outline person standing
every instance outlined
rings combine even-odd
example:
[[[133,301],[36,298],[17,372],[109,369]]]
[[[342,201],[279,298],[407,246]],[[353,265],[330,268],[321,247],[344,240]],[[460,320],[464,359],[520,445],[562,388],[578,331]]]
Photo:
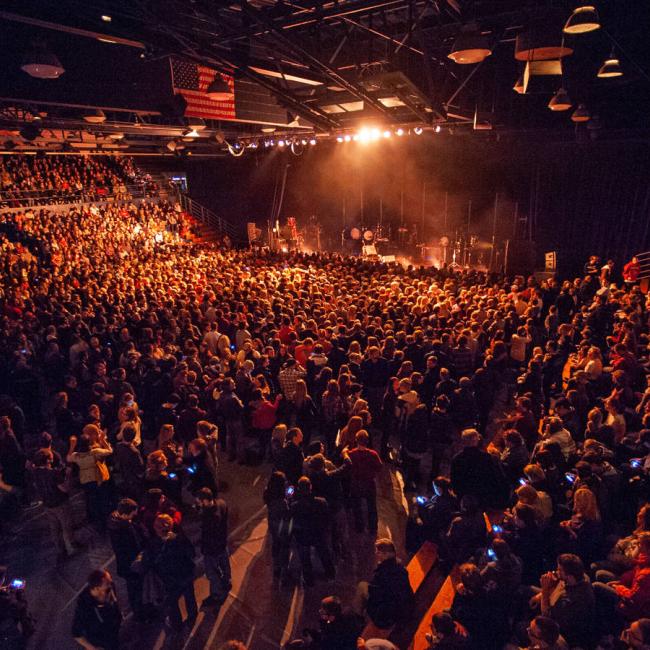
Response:
[[[308,477],[304,476],[299,479],[296,489],[296,498],[290,506],[290,528],[297,545],[302,567],[304,581],[306,586],[313,586],[314,582],[313,569],[311,557],[311,548],[315,548],[325,571],[326,578],[332,580],[335,575],[335,569],[328,544],[329,535],[330,517],[327,501],[321,497],[315,497],[312,493],[312,484]]]
[[[204,560],[204,565],[210,588],[210,595],[203,601],[202,607],[215,605],[218,609],[223,605],[232,586],[229,554],[227,546],[228,538],[228,508],[226,502],[220,498],[216,498],[210,488],[204,487],[198,491],[197,498],[201,513],[201,550]]]
[[[383,464],[377,452],[368,448],[369,442],[369,437],[365,429],[357,432],[355,439],[357,446],[348,452],[351,463],[350,471],[351,481],[351,496],[353,504],[357,531],[361,533],[366,529],[363,513],[363,504],[365,501],[367,512],[367,527],[370,533],[376,535],[378,526],[378,520],[376,498],[376,485],[375,480],[381,470]]]
[[[109,517],[108,528],[111,545],[115,555],[117,575],[125,580],[127,589],[129,604],[134,615],[137,620],[143,620],[144,616],[143,605],[143,576],[133,570],[132,566],[142,549],[143,543],[141,532],[134,522],[138,512],[138,504],[130,498],[123,498],[118,504],[117,508]]]
[[[59,557],[70,556],[74,554],[73,533],[72,522],[68,495],[62,488],[66,475],[66,470],[65,466],[57,469],[53,468],[53,456],[45,450],[39,450],[34,457],[34,465],[32,473],[33,482],[39,497],[43,502],[51,533]]]
[[[284,472],[274,471],[271,476],[265,489],[263,498],[267,508],[268,524],[268,530],[271,537],[271,548],[273,568],[273,581],[281,580],[283,570],[287,569],[289,558],[289,506],[286,493],[287,483]]]
[[[117,650],[119,646],[119,632],[122,618],[111,575],[108,571],[101,569],[93,571],[88,578],[87,586],[78,597],[72,627],[72,635],[77,643],[87,650]]]
[[[182,624],[182,616],[179,607],[179,598],[183,596],[188,616],[187,620],[191,622],[196,618],[198,611],[194,589],[194,549],[190,541],[181,533],[174,533],[174,521],[171,516],[164,514],[159,514],[153,523],[154,535],[144,553],[143,562],[145,569],[153,569],[161,580],[165,590],[165,598],[166,624],[173,629],[179,629]]]

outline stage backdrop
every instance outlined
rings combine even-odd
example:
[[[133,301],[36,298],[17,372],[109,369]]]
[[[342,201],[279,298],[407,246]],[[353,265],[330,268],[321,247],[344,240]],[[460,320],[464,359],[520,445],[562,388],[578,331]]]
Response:
[[[262,229],[278,212],[282,222],[289,215],[304,221],[311,215],[316,215],[333,244],[339,240],[342,228],[354,226],[372,227],[381,220],[385,229],[416,225],[421,239],[435,241],[444,234],[453,237],[462,231],[477,235],[484,242],[490,242],[494,232],[497,241],[529,237],[536,241],[538,266],[543,267],[543,252],[557,249],[559,270],[570,273],[580,268],[589,254],[611,257],[621,264],[633,254],[650,248],[648,227],[650,214],[650,148],[644,143],[617,142],[559,143],[550,144],[483,141],[478,138],[423,137],[397,138],[369,145],[328,143],[306,148],[302,157],[277,149],[211,161],[186,161],[191,193],[224,217],[239,223],[255,220]]]

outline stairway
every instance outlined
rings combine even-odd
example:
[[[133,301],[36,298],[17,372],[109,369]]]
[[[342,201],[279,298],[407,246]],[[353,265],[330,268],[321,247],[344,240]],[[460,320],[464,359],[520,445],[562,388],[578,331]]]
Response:
[[[186,194],[180,194],[180,203],[183,210],[193,218],[197,224],[195,228],[199,234],[203,241],[210,241],[217,237],[221,238],[227,235],[230,239],[233,245],[245,243],[246,239],[242,230],[191,198]]]

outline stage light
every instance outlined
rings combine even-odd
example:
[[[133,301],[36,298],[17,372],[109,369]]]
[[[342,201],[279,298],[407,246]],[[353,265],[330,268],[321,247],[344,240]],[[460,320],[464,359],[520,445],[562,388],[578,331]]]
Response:
[[[233,98],[234,91],[218,72],[217,72],[214,79],[209,85],[206,91],[206,95],[213,101],[227,101]]]
[[[595,6],[585,5],[576,8],[567,21],[563,29],[564,33],[569,34],[579,34],[591,32],[600,28],[600,23],[597,11]]]
[[[380,138],[381,134],[379,129],[377,128],[373,128],[370,133],[370,138],[373,140],[377,140]]]
[[[311,138],[313,139],[310,139],[309,144],[312,145],[312,146],[317,144],[317,140],[315,138]]]
[[[402,136],[404,135],[404,130],[402,128],[398,128],[396,131],[396,135],[401,137]]]
[[[390,138],[391,136],[391,132],[389,130],[385,130],[383,133],[383,137],[386,138]]]
[[[285,140],[279,140],[278,142],[278,146],[283,147],[284,147],[286,143]]]
[[[597,78],[611,78],[623,76],[623,72],[621,68],[619,59],[615,58],[614,59],[613,52],[609,59],[606,60],[600,68],[597,74]]]
[[[301,142],[302,145],[305,146],[307,145],[307,141],[306,139],[302,139]]]
[[[344,139],[345,142],[350,142],[352,138],[351,137],[349,134],[346,134],[343,139]]]
[[[440,133],[442,131],[442,127],[440,125],[436,125],[435,130],[436,133]]]
[[[420,135],[424,132],[423,131],[422,127],[415,127],[413,130],[416,135]]]
[[[567,92],[561,87],[552,98],[549,102],[548,107],[550,110],[556,112],[569,110],[571,108],[572,104]]]
[[[93,124],[98,124],[102,123],[106,121],[106,116],[104,112],[100,109],[93,109],[84,113],[83,116],[84,121]]]
[[[105,15],[101,15],[101,20],[108,23],[112,21],[112,17],[109,15],[103,14]]]
[[[55,79],[65,72],[65,70],[56,56],[50,51],[46,47],[42,42],[34,45],[26,54],[21,65],[21,69],[28,74],[33,77],[41,79]]]
[[[356,142],[357,141],[359,140],[359,136],[358,134],[354,134],[352,138],[352,140]]]
[[[336,140],[338,143],[342,143],[344,140],[342,136],[337,136]]]
[[[368,128],[364,127],[362,128],[361,128],[358,134],[359,140],[361,143],[366,144],[371,138],[371,132]]]

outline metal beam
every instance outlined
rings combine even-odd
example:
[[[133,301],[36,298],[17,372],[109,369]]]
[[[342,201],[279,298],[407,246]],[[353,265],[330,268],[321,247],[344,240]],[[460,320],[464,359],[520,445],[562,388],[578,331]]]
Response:
[[[275,40],[324,74],[341,87],[347,90],[383,115],[390,116],[390,112],[377,100],[364,90],[351,83],[330,66],[316,57],[303,47],[285,36],[281,29],[268,20],[257,10],[252,7],[248,2],[244,1],[241,5],[243,11],[252,19],[262,26],[266,28]]]

